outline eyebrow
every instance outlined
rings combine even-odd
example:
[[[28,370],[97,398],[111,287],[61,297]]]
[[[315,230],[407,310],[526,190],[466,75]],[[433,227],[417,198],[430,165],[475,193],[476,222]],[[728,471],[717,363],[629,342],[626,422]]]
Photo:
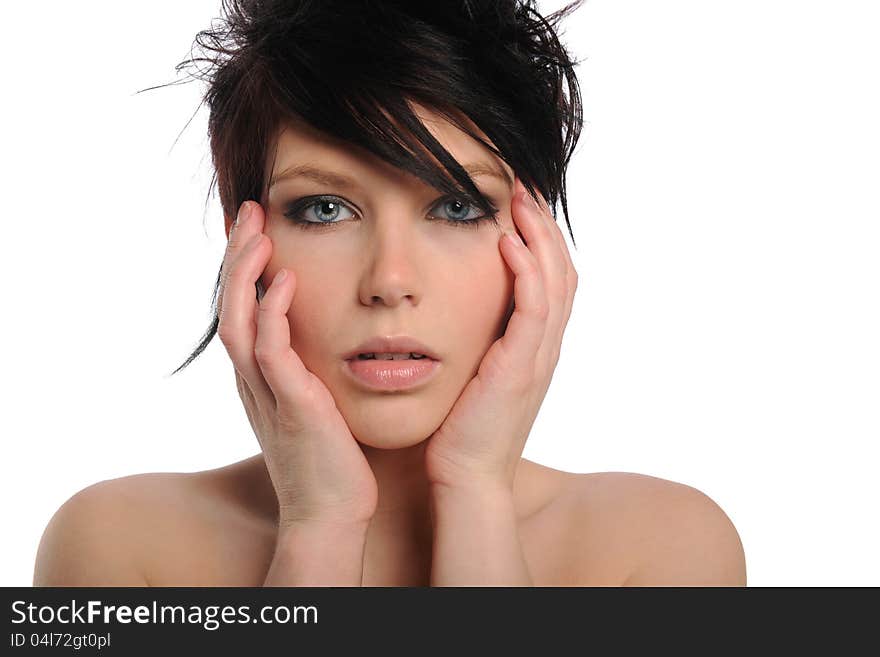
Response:
[[[297,178],[305,178],[329,186],[349,189],[358,188],[359,184],[352,178],[308,164],[299,164],[288,167],[278,174],[273,176],[269,184],[269,189],[279,181]],[[507,171],[502,168],[494,166],[481,162],[462,165],[464,170],[472,177],[485,176],[490,176],[502,181],[509,187],[513,187],[513,181]]]

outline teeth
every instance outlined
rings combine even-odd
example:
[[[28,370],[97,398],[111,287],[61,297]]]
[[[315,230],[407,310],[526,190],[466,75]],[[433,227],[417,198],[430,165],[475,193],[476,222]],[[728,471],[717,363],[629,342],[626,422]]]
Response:
[[[358,355],[358,359],[363,360],[374,359],[387,360],[423,359],[426,356],[412,352],[411,352],[409,353],[387,353],[375,354],[377,353],[362,354]]]

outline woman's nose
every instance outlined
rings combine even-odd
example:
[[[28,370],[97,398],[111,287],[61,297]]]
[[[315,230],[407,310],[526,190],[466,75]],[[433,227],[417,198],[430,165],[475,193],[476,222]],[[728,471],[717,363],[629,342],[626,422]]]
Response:
[[[411,229],[385,227],[372,235],[367,248],[360,290],[361,302],[370,306],[379,303],[393,307],[407,300],[416,306],[421,296],[421,278],[424,262],[424,254],[420,251],[423,245],[417,244]]]

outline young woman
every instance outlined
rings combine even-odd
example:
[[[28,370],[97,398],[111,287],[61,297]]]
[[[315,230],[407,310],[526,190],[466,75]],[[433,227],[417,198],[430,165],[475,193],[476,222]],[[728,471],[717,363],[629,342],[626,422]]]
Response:
[[[568,473],[520,457],[558,361],[578,279],[554,211],[560,202],[570,233],[564,176],[581,129],[580,97],[572,63],[556,37],[556,25],[575,5],[544,18],[530,2],[496,0],[435,2],[224,2],[224,23],[196,38],[209,53],[209,131],[229,242],[215,289],[215,320],[186,367],[218,333],[234,366],[238,391],[262,451],[249,459],[206,472],[138,475],[94,484],[70,498],[50,521],[37,554],[35,585],[382,585],[745,585],[745,562],[738,534],[723,511],[703,493],[682,484],[629,473]]]

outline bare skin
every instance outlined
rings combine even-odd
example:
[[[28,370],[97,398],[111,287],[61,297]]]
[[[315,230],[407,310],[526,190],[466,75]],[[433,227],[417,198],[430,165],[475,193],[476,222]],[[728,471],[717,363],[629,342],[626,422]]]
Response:
[[[661,479],[624,473],[572,474],[531,463],[520,456],[552,376],[578,280],[561,231],[543,199],[530,199],[516,173],[455,127],[427,111],[425,123],[461,162],[469,162],[501,208],[493,225],[485,215],[476,229],[462,229],[455,209],[438,192],[363,153],[300,125],[286,125],[267,164],[269,190],[262,204],[245,202],[234,227],[227,216],[229,241],[223,267],[218,334],[233,362],[238,390],[262,452],[247,460],[206,472],[143,474],[95,484],[72,497],[53,518],[39,546],[34,582],[43,585],[241,585],[260,586],[745,584],[745,566],[739,536],[722,510],[698,490]],[[443,363],[438,377],[422,389],[385,395],[359,388],[344,376],[345,355],[368,336],[398,332],[415,334]],[[295,227],[319,218],[310,208],[330,217],[320,229]],[[258,280],[266,292],[258,302],[253,293]],[[330,203],[301,205],[321,195]],[[328,170],[315,180],[315,162]]]
[[[149,473],[101,482],[79,492],[58,511],[44,534],[37,557],[34,586],[262,586],[273,557],[277,534],[277,501],[261,454],[221,468],[193,473]],[[708,498],[692,487],[649,476],[616,472],[577,474],[556,470],[522,459],[514,491],[520,537],[534,586],[706,585],[745,586],[745,562],[740,539],[726,515]],[[428,586],[431,566],[431,527],[426,519],[419,529],[406,520],[370,527],[364,549],[363,586]]]

